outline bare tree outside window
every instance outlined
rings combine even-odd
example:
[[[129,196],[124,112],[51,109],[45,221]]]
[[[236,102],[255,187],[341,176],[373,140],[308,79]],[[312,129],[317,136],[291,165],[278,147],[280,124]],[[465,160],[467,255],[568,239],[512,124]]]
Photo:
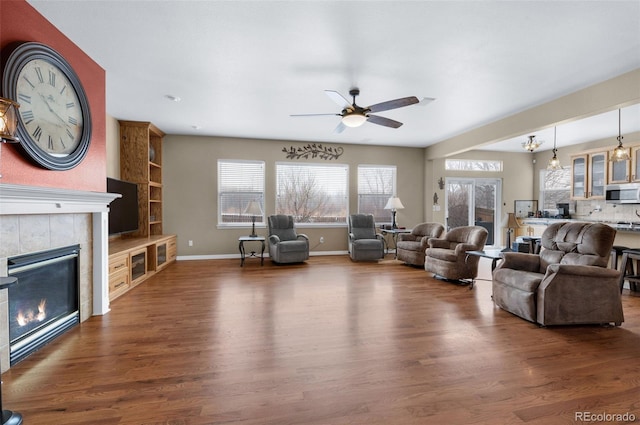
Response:
[[[568,166],[561,169],[557,170],[541,170],[541,190],[540,199],[541,209],[555,209],[558,203],[570,203],[571,179],[571,170]]]
[[[348,168],[344,166],[332,166],[297,164],[276,164],[277,186],[276,213],[281,214],[292,215],[296,223],[321,223],[346,222],[347,208],[347,174]]]
[[[448,171],[472,171],[495,172],[501,172],[503,169],[503,163],[499,160],[479,160],[457,159],[445,159],[445,169]]]
[[[376,223],[390,223],[391,216],[388,210],[383,210],[389,198],[395,194],[396,170],[396,166],[358,165],[358,212],[364,214],[372,214]]]

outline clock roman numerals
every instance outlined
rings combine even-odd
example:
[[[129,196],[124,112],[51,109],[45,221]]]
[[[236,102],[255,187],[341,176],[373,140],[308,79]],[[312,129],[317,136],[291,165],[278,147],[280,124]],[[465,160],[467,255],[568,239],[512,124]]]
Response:
[[[27,103],[31,104],[31,96],[21,93],[18,97],[20,102],[23,103]]]
[[[27,82],[29,86],[33,89],[35,88],[35,85],[28,79],[26,75],[22,77],[24,78],[23,79]]]
[[[25,125],[29,125],[34,119],[34,116],[33,111],[30,110],[26,111],[20,112]]]
[[[42,130],[40,126],[37,126],[35,130],[33,131],[32,136],[39,142],[42,135]]]
[[[35,69],[36,75],[38,79],[39,83],[43,83],[44,81],[44,80],[41,68],[40,67],[36,67]]]
[[[49,71],[49,84],[53,87],[55,87],[56,83],[56,74],[50,70]]]

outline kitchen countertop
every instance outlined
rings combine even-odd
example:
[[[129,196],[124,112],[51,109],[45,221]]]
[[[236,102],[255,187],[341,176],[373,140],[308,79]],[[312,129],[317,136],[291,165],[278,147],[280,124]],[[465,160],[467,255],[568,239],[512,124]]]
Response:
[[[546,226],[555,222],[565,221],[578,222],[600,222],[608,225],[614,228],[619,231],[629,232],[640,233],[640,222],[628,222],[618,221],[614,222],[610,221],[602,220],[574,219],[554,218],[526,218],[520,220],[522,224],[533,225],[544,225]]]

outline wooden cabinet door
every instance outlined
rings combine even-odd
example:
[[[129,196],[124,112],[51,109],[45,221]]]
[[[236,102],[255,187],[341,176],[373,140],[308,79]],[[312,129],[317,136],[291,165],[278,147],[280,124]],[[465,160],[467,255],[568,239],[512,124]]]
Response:
[[[631,149],[631,182],[640,182],[640,146],[632,146]]]
[[[630,170],[631,160],[624,161],[609,161],[609,179],[608,183],[613,184],[626,183],[630,181]]]
[[[607,163],[608,155],[606,151],[589,154],[589,159],[587,175],[588,187],[587,197],[595,199],[604,199],[605,193],[605,186],[607,182]]]
[[[572,171],[571,176],[572,176],[571,183],[571,199],[587,199],[587,154],[572,157],[571,160]]]

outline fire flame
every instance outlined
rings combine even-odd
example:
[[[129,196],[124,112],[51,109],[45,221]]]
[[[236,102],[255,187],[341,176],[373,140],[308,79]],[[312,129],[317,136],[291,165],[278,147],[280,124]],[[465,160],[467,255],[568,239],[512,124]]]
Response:
[[[41,322],[46,318],[46,299],[41,299],[37,307],[37,312],[31,309],[25,310],[19,310],[16,317],[16,320],[20,326],[24,326],[32,322],[36,321]]]

